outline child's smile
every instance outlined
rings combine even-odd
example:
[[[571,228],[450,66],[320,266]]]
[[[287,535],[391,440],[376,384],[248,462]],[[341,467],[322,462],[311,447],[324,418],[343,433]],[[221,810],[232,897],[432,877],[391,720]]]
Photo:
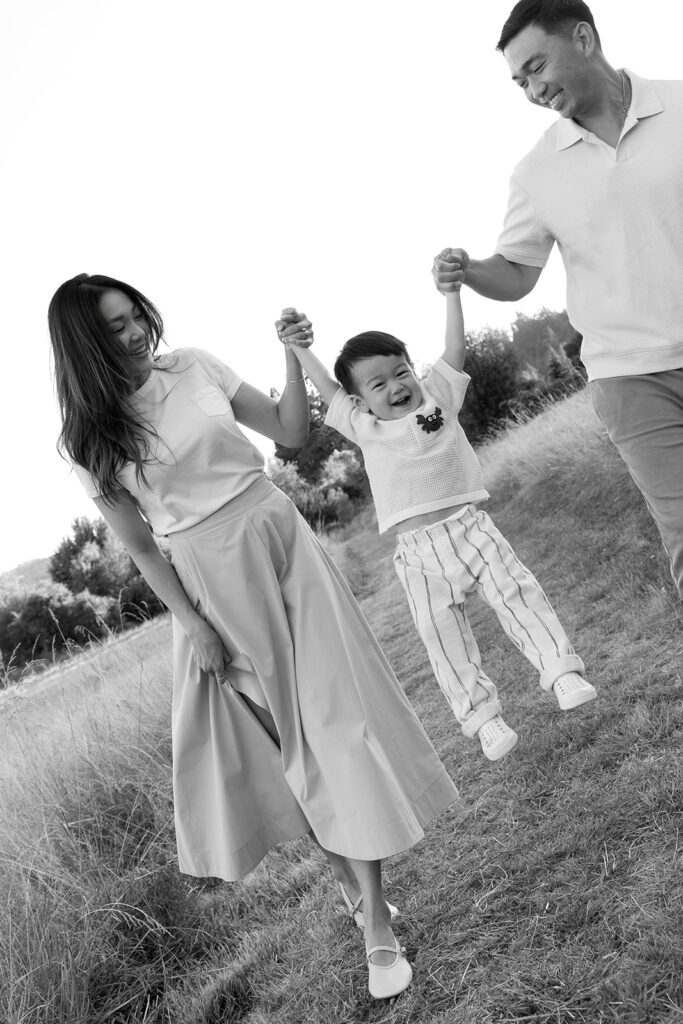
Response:
[[[361,360],[353,366],[353,376],[357,389],[355,395],[358,407],[384,420],[401,418],[418,408],[422,404],[423,398],[421,389],[411,366],[401,354],[384,355],[378,354]]]
[[[411,399],[411,395],[408,391],[406,394],[392,401],[391,404],[395,407],[401,407],[406,405],[410,403]]]

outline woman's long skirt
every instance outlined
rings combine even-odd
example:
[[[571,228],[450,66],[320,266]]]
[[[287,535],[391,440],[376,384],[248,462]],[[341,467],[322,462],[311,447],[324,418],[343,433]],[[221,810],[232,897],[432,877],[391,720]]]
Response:
[[[173,744],[175,817],[180,869],[189,874],[236,880],[252,870],[274,844],[313,832],[323,848],[353,858],[373,861],[405,850],[423,837],[423,824],[454,801],[458,795],[345,582],[291,501],[264,477],[199,525],[169,536],[173,565],[189,598],[220,636],[232,658],[227,685],[199,670],[190,641],[174,620]],[[243,692],[272,713],[280,738],[279,748],[242,698]]]

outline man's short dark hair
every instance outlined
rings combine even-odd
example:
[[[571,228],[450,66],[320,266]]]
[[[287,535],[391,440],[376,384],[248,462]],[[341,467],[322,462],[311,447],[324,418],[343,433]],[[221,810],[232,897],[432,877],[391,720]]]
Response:
[[[355,336],[345,343],[334,365],[334,373],[337,380],[344,390],[350,394],[357,393],[357,386],[353,378],[353,367],[362,360],[377,355],[399,355],[406,359],[409,365],[413,366],[405,344],[394,336],[380,331],[368,331]]]
[[[512,10],[504,26],[496,49],[502,52],[514,37],[530,25],[536,25],[547,33],[558,35],[571,33],[578,22],[587,22],[594,31],[598,45],[600,47],[600,39],[590,8],[581,0],[519,0]]]

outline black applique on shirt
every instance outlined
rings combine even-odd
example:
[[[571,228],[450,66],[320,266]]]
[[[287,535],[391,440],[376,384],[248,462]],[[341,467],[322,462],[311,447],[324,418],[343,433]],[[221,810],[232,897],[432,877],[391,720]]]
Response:
[[[436,407],[434,412],[425,417],[421,414],[417,414],[417,422],[426,433],[436,432],[444,423],[444,419],[440,408]]]

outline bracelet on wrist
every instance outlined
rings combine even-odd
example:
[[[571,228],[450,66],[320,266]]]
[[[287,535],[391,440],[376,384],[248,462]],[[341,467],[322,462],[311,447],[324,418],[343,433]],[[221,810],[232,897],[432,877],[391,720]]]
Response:
[[[306,376],[302,376],[299,378],[293,379],[287,378],[287,383],[295,383],[304,382],[306,378],[304,377]]]

